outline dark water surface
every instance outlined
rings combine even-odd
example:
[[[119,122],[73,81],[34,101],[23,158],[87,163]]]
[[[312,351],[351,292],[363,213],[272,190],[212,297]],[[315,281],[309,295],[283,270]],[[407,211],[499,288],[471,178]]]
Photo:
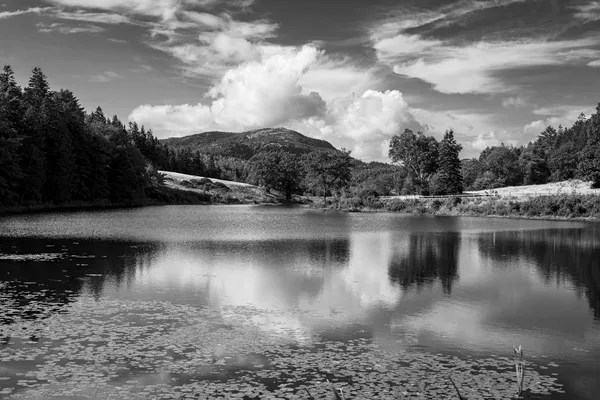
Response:
[[[283,398],[308,398],[301,390],[303,381],[318,398],[324,378],[338,381],[350,398],[448,398],[455,396],[444,377],[451,372],[467,392],[483,382],[472,398],[508,398],[513,394],[512,346],[522,344],[530,373],[531,398],[598,399],[600,395],[600,224],[586,223],[310,211],[296,208],[249,206],[168,206],[119,211],[41,214],[0,218],[0,398],[132,398],[205,398],[225,395],[227,387],[236,387],[232,397],[265,398],[269,392]]]

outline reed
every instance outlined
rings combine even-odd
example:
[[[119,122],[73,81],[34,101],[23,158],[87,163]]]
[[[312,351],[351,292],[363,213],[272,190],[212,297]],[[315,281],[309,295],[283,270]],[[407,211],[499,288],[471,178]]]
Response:
[[[524,378],[524,368],[525,364],[523,356],[523,350],[520,344],[518,348],[514,347],[515,363],[515,369],[517,381],[517,399],[522,399]]]

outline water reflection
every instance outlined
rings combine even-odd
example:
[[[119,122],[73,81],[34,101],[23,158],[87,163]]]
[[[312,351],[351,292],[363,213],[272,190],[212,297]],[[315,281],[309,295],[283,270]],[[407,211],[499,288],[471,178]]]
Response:
[[[453,286],[457,279],[460,243],[460,234],[455,232],[447,232],[445,233],[418,233],[410,234],[406,248],[400,247],[393,255],[389,264],[389,276],[391,280],[404,288],[410,288],[415,286],[419,289],[427,284],[432,285],[437,280],[441,281],[444,293],[450,295]]]
[[[524,263],[533,264],[546,285],[565,286],[574,286],[578,293],[584,294],[596,319],[600,319],[600,259],[598,255],[600,244],[600,236],[599,231],[593,224],[586,229],[568,230],[543,230],[524,232],[502,232],[483,234],[478,238],[480,254],[495,261],[497,266],[510,266],[515,267]]]
[[[176,209],[164,208],[165,214],[146,227],[138,240],[134,240],[135,229],[142,229],[145,221],[119,213],[117,219],[108,222],[92,214],[99,224],[90,229],[70,217],[80,238],[10,238],[0,239],[0,308],[9,312],[0,314],[0,324],[11,324],[17,319],[35,319],[68,309],[67,305],[82,294],[121,299],[160,301],[206,307],[222,312],[224,321],[238,317],[230,311],[238,306],[270,311],[254,315],[252,322],[263,330],[289,335],[298,343],[310,341],[312,335],[343,340],[361,335],[391,348],[407,344],[431,351],[485,354],[510,350],[512,345],[522,343],[530,354],[549,354],[571,366],[574,375],[569,386],[574,388],[599,371],[600,344],[597,321],[600,317],[600,231],[599,226],[541,222],[420,217],[378,214],[370,215],[308,213],[259,210],[253,214],[238,208],[232,215],[193,210],[203,217],[176,216]],[[60,217],[50,220],[51,232],[63,232]],[[48,259],[11,257],[18,254],[48,255]],[[111,232],[107,237],[84,234],[86,230]],[[582,399],[597,388],[580,390]],[[45,222],[34,221],[42,233]]]

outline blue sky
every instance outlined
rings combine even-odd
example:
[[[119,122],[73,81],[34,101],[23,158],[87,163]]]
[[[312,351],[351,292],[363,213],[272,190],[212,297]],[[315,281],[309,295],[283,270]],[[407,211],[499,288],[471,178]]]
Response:
[[[89,111],[100,105],[108,115],[116,114],[123,120],[137,120],[162,138],[215,130],[238,131],[281,125],[350,149],[355,157],[365,160],[385,160],[390,137],[410,127],[440,138],[445,129],[453,128],[463,147],[462,157],[476,156],[485,146],[500,144],[527,144],[548,125],[570,125],[581,112],[591,114],[600,98],[600,1],[580,0],[370,0],[5,0],[0,6],[0,63],[12,65],[24,86],[33,67],[41,66],[54,88],[70,88]]]

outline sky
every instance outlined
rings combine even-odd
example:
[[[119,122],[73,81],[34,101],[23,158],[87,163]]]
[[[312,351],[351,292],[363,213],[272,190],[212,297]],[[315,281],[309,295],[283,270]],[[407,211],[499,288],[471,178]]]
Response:
[[[117,114],[122,121],[138,121],[161,139],[213,130],[237,132],[268,127],[285,127],[351,150],[354,157],[367,161],[388,161],[389,139],[407,128],[440,138],[450,128],[463,147],[461,157],[476,157],[486,146],[527,144],[549,125],[571,126],[580,113],[591,115],[600,99],[600,0],[154,0],[3,0],[0,6],[0,63],[13,66],[20,84],[25,86],[34,67],[41,67],[54,89],[71,89],[89,112],[100,106],[108,117]]]

